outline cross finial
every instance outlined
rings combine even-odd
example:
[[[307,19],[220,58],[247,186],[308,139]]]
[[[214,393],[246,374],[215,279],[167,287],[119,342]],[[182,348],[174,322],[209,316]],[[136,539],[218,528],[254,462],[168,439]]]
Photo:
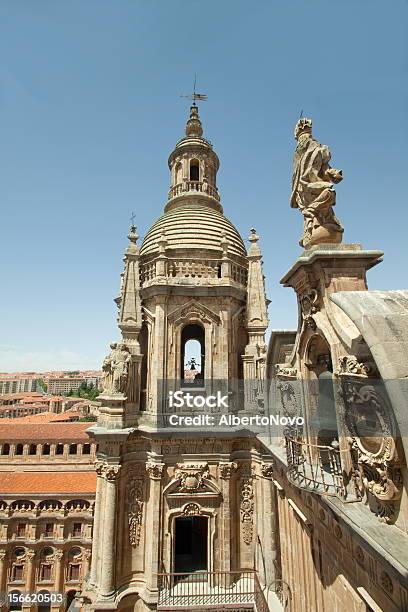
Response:
[[[136,216],[134,212],[132,212],[130,218],[130,222],[131,226],[134,226],[135,225],[134,221]]]
[[[181,97],[193,100],[193,103],[195,106],[196,100],[201,101],[206,101],[207,99],[207,95],[198,93],[196,91],[197,74],[195,74],[193,89],[193,93],[188,95],[181,95]]]

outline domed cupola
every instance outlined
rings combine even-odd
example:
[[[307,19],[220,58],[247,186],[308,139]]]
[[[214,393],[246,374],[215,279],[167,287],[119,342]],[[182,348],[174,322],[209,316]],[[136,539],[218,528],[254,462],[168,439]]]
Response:
[[[157,255],[161,249],[169,250],[190,252],[201,250],[202,258],[219,256],[226,241],[228,241],[228,254],[241,260],[247,255],[244,243],[238,231],[230,221],[224,216],[216,181],[220,161],[210,142],[203,137],[203,128],[195,102],[191,107],[185,130],[185,136],[178,141],[168,160],[171,177],[171,184],[163,214],[146,234],[140,251],[141,257]]]

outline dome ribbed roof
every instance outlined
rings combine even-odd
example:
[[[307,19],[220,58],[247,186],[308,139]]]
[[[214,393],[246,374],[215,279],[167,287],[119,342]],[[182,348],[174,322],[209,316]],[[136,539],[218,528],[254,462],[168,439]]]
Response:
[[[206,249],[215,251],[219,254],[224,233],[229,242],[228,253],[246,257],[246,250],[242,239],[238,231],[234,226],[223,214],[208,207],[194,203],[186,203],[162,215],[154,224],[147,233],[143,241],[140,252],[141,256],[156,253],[159,249],[158,241],[164,230],[168,248],[179,249],[186,249],[187,254],[192,249]]]

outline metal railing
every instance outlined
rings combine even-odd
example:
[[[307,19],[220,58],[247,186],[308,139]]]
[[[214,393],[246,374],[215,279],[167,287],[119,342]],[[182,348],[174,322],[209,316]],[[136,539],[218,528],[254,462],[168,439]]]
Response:
[[[192,573],[158,573],[159,597],[157,610],[165,610],[173,608],[183,608],[190,610],[213,606],[218,610],[238,605],[257,612],[269,612],[269,607],[255,570],[242,570],[238,571],[199,571]]]
[[[296,439],[285,436],[288,467],[288,477],[291,482],[300,488],[326,495],[335,495],[344,500],[352,493],[356,496],[358,489],[355,480],[356,475],[353,470],[348,478],[342,466],[341,453],[347,452],[331,446],[312,444],[302,439]],[[352,492],[346,489],[351,479],[352,482]]]

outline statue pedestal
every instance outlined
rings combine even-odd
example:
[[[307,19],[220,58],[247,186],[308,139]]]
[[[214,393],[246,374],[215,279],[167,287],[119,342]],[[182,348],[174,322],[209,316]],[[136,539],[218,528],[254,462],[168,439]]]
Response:
[[[113,394],[105,394],[103,393],[96,398],[103,403],[99,410],[98,421],[98,425],[110,429],[121,428],[125,426],[125,406],[127,398],[123,393]]]
[[[306,289],[317,289],[322,297],[334,292],[352,290],[358,291],[367,290],[366,272],[382,261],[383,252],[378,250],[363,250],[360,244],[342,244],[322,243],[309,248],[302,253],[291,268],[280,281],[285,287],[293,287],[299,297]]]

